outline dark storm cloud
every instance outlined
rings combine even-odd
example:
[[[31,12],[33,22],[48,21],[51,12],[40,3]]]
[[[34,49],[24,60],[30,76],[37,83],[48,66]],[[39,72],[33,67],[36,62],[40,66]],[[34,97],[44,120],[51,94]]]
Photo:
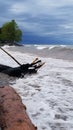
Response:
[[[32,0],[31,1],[29,0],[16,0],[8,1],[10,0],[5,1],[0,0],[0,25],[4,24],[3,23],[8,21],[12,19],[15,19],[18,24],[22,29],[23,31],[28,32],[28,36],[30,32],[31,33],[32,33],[34,37],[34,35],[40,37],[52,38],[52,37],[58,39],[58,40],[63,38],[63,39],[72,41],[73,39],[73,12],[73,0],[60,0],[62,1],[56,0],[41,0],[43,1],[35,0],[36,1]]]

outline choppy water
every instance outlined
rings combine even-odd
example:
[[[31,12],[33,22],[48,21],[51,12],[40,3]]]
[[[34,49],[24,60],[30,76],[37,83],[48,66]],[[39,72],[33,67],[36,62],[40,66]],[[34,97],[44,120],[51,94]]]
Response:
[[[11,85],[15,83],[16,78],[14,77],[9,77],[8,75],[1,73],[0,74],[0,86],[2,86]]]
[[[12,86],[19,94],[21,97],[23,102],[27,107],[27,111],[32,121],[38,128],[38,130],[73,130],[73,58],[71,57],[73,54],[73,47],[69,46],[29,46],[25,45],[24,47],[5,47],[6,50],[11,54],[21,63],[27,63],[27,62],[31,63],[31,62],[37,55],[41,60],[46,62],[44,66],[40,69],[36,75],[26,76],[22,79],[21,78],[17,79],[10,77],[6,75],[1,74],[0,77],[0,83],[3,84],[8,84]],[[18,65],[1,51],[0,54],[0,63],[1,63],[12,66],[16,66]],[[48,57],[52,57],[57,58],[59,59],[53,59]],[[72,63],[71,61],[72,59]]]
[[[18,51],[22,53],[28,53],[37,54],[38,56],[49,57],[62,59],[67,60],[73,60],[73,46],[70,46],[66,45],[68,46],[62,45],[52,45],[54,46],[48,45],[24,45],[24,47],[20,46],[22,47],[13,47],[9,48],[10,50],[16,52],[14,51]]]

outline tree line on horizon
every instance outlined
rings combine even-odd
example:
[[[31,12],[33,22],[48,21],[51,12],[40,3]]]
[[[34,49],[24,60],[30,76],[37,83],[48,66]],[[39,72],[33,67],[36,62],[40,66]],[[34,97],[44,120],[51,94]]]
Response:
[[[0,27],[0,44],[4,44],[8,43],[8,44],[12,45],[20,41],[21,41],[22,37],[22,32],[19,28],[16,22],[14,21],[16,20],[12,20],[9,22],[4,23],[2,27]]]

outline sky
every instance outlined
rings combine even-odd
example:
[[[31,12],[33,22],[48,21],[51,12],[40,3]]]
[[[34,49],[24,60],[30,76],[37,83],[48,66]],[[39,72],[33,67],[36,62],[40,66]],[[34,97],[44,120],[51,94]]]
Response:
[[[9,20],[15,19],[20,29],[22,30],[23,34],[23,35],[21,43],[36,44],[73,44],[73,0],[5,0],[0,0],[0,26],[1,26],[6,22],[11,21]]]

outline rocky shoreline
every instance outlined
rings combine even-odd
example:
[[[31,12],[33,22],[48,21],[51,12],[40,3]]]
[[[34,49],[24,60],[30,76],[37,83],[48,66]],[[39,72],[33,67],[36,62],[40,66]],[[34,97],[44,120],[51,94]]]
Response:
[[[37,130],[37,127],[34,126],[28,116],[26,112],[26,106],[24,106],[20,97],[13,88],[12,88],[8,86],[3,86],[1,87],[0,88],[0,126],[1,130]]]

